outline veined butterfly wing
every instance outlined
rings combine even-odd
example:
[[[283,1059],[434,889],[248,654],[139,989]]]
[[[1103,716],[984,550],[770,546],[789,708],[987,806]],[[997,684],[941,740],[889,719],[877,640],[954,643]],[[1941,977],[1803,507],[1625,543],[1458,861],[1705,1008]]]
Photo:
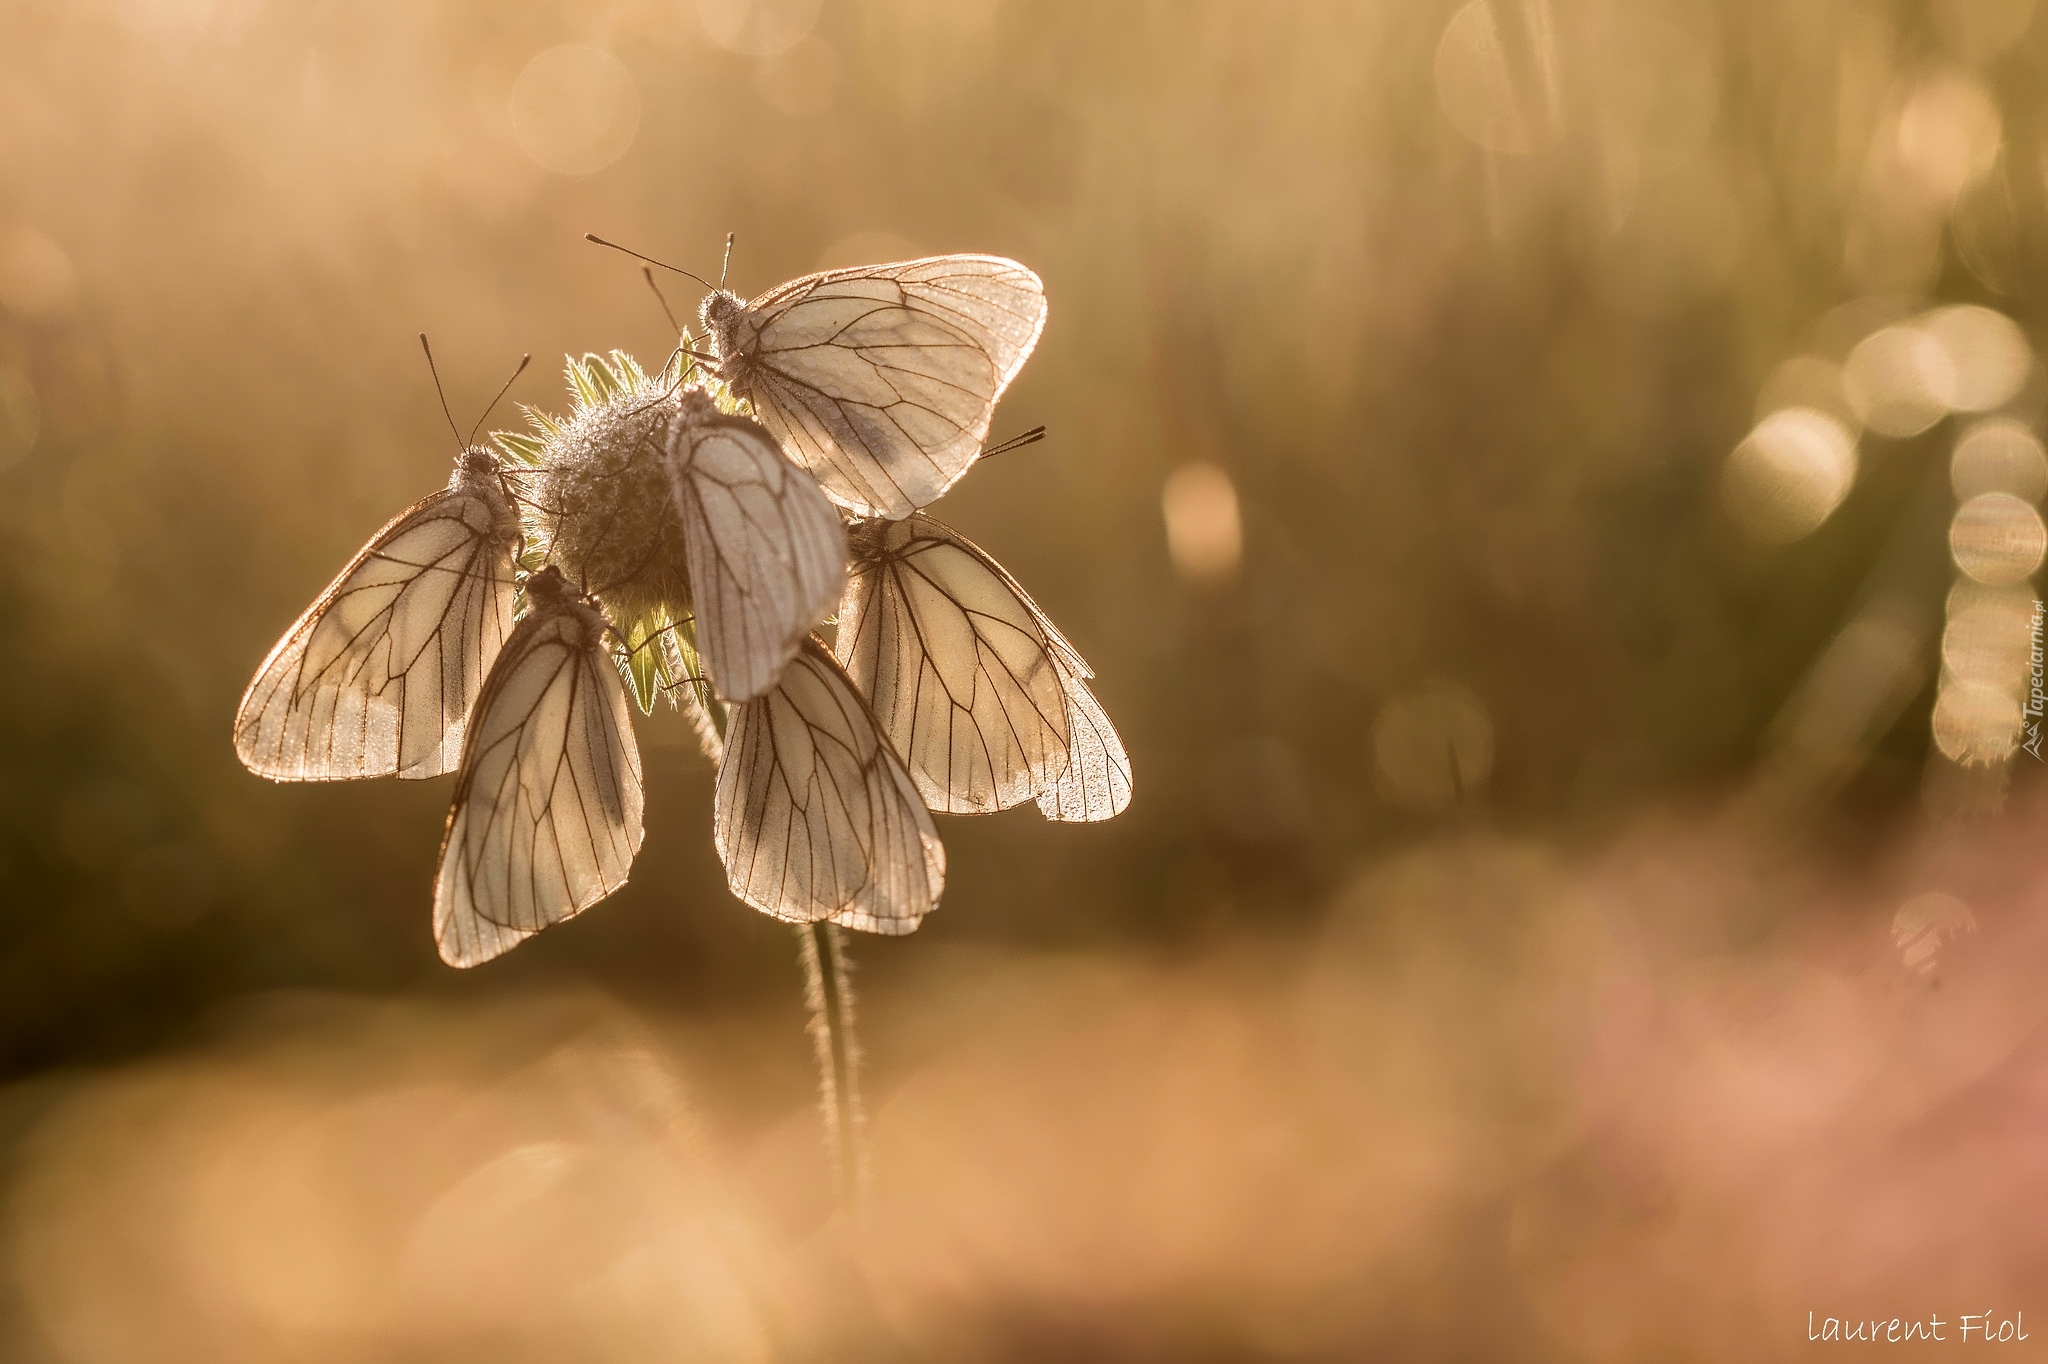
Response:
[[[921,512],[899,522],[861,522],[853,534],[855,564],[839,614],[836,655],[869,703],[931,810],[949,813],[981,813],[1015,806],[1053,788],[1069,761],[1069,718],[1060,660],[1078,658],[1018,583],[978,546]]]
[[[1128,807],[1132,767],[1113,726],[1086,683],[1093,671],[1014,578],[979,547],[934,519],[921,513],[896,523],[862,523],[853,532],[854,571],[839,613],[838,654],[902,756],[930,809],[952,813],[977,813],[1016,805],[1035,797],[1047,818],[1069,821],[1107,820]]]
[[[696,622],[695,641],[713,684],[724,699],[737,702],[757,695],[772,685],[807,634],[837,603],[845,580],[847,553],[845,531],[838,512],[807,472],[792,463],[757,421],[719,414],[701,393],[685,391],[681,415],[668,437],[667,463],[674,503],[682,522]]]
[[[1091,822],[1109,819],[1127,809],[1133,790],[1132,766],[1112,723],[1084,681],[1091,673],[1074,670],[1062,659],[1059,670],[1068,705],[1069,727],[1069,762],[1052,789],[1040,792],[1037,804],[1047,819],[1069,822]]]
[[[832,921],[847,927],[888,934],[909,933],[937,904],[944,881],[944,851],[916,787],[854,685],[823,645],[811,636],[769,691],[732,709],[715,797],[715,840],[734,895],[774,917],[792,922]]]
[[[470,966],[491,959],[539,930],[569,918],[623,886],[642,837],[643,783],[623,684],[604,643],[604,619],[550,566],[527,580],[530,607],[489,675],[470,725],[443,845],[435,897],[434,930],[442,958],[453,966]]]
[[[898,519],[938,498],[977,458],[997,402],[1036,344],[1047,317],[1042,281],[1026,267],[1007,258],[961,254],[823,272],[790,281],[749,302],[719,290],[703,306],[723,378],[833,499],[857,515]]]
[[[421,779],[453,770],[459,761],[465,717],[512,627],[518,516],[490,454],[473,448],[464,453],[449,487],[413,505],[378,532],[274,647],[245,692],[235,722],[236,751],[248,769],[275,780],[331,780],[390,775]]]

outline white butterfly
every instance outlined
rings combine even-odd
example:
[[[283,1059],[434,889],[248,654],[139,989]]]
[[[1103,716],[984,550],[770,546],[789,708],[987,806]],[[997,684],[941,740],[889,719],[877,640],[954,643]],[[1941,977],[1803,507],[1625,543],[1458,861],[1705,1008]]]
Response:
[[[434,928],[442,958],[453,966],[470,966],[488,960],[549,925],[566,920],[622,886],[642,839],[643,782],[624,687],[605,642],[605,619],[578,596],[558,570],[549,565],[525,583],[530,609],[520,621],[476,701],[445,835],[435,895]]]
[[[821,643],[810,636],[770,690],[732,710],[715,796],[715,840],[735,896],[777,918],[792,922],[830,921],[845,927],[887,934],[909,933],[937,904],[944,882],[945,854],[916,787],[855,686]]]
[[[861,522],[852,533],[854,568],[839,614],[836,654],[870,704],[883,731],[903,758],[927,806],[943,813],[980,813],[1037,799],[1044,815],[1057,820],[1102,820],[1121,812],[1131,798],[1131,766],[1112,725],[1085,684],[1093,671],[1017,582],[978,546],[934,519],[919,513],[899,522]]]
[[[733,702],[756,696],[773,684],[806,635],[837,603],[845,580],[848,547],[840,515],[809,474],[792,464],[757,421],[720,414],[703,391],[685,389],[667,439],[666,458],[675,509],[681,519],[695,615],[695,644],[720,695]]]
[[[833,499],[858,516],[898,519],[936,499],[964,473],[980,452],[996,403],[1035,346],[1047,316],[1042,283],[1031,270],[1007,258],[962,254],[823,272],[792,280],[750,301],[720,288],[705,298],[700,311],[715,353],[710,365]]]
[[[273,648],[246,691],[234,722],[237,753],[248,769],[276,780],[326,780],[391,775],[423,779],[455,769],[460,754],[465,717],[512,626],[515,557],[520,537],[518,515],[495,457],[472,446],[461,453],[450,486],[413,505],[380,530]]]

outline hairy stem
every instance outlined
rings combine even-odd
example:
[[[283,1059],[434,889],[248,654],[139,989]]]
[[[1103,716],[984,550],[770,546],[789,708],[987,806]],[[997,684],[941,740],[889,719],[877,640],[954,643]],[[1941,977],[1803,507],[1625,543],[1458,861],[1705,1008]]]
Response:
[[[851,979],[852,967],[843,930],[829,923],[820,922],[796,926],[800,961],[805,975],[805,997],[819,1080],[820,1112],[835,1183],[847,1208],[857,1206],[868,1180],[865,1120],[859,1085],[860,1050],[855,1027],[855,997]],[[723,743],[730,719],[726,706],[705,687],[689,687],[682,694],[706,754],[715,764],[723,760]]]
[[[835,1178],[847,1207],[857,1206],[868,1181],[865,1120],[859,1085],[860,1050],[855,1025],[855,999],[844,932],[833,924],[821,922],[798,926],[799,951],[806,978],[806,1001],[810,1014],[809,1027],[820,1078],[820,1111]]]

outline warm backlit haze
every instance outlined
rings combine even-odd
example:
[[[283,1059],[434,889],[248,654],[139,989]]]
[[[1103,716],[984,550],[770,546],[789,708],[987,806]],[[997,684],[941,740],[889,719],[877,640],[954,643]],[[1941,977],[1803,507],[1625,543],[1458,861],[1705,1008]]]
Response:
[[[2039,758],[2044,372],[2038,353],[2048,236],[2048,20],[2031,0],[1752,4],[1635,0],[1160,6],[892,0],[363,0],[10,0],[0,22],[0,1358],[46,1364],[308,1360],[1803,1359],[1812,1320],[2014,1314],[2048,1334],[2048,788]],[[1137,771],[1132,808],[1104,825],[940,816],[949,874],[941,910],[904,940],[855,939],[875,1169],[861,1217],[835,1210],[790,932],[730,898],[710,840],[713,772],[674,711],[641,724],[649,835],[624,891],[472,973],[438,963],[428,914],[449,781],[274,786],[243,771],[229,739],[240,691],[276,636],[385,518],[446,481],[454,449],[414,336],[428,331],[463,425],[529,351],[496,426],[567,405],[560,357],[620,347],[656,366],[675,341],[632,261],[581,240],[590,230],[715,278],[728,231],[742,295],[816,268],[962,250],[1012,255],[1044,277],[1051,320],[990,433],[1051,432],[974,470],[937,510],[1011,570],[1088,658]]]

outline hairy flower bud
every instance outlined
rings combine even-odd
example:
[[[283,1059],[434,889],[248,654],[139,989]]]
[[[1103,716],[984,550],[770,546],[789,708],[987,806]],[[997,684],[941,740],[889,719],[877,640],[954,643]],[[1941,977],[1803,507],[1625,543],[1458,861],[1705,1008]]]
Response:
[[[678,404],[669,384],[646,375],[630,357],[615,352],[609,361],[592,355],[568,366],[577,404],[566,419],[537,420],[543,435],[539,464],[530,481],[529,538],[545,548],[548,559],[586,591],[602,598],[619,626],[662,608],[678,621],[689,614],[691,599],[682,528],[675,513],[661,456]]]

